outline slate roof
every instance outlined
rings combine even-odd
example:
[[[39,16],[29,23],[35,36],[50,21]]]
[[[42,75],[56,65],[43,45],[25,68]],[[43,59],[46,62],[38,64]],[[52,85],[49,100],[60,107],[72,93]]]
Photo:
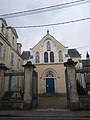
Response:
[[[85,59],[87,60],[82,60],[82,63],[83,67],[90,67],[90,59]]]
[[[68,49],[68,53],[70,57],[81,57],[81,56],[77,50],[75,49]],[[27,59],[34,57],[30,55],[30,51],[23,51],[22,56],[23,60],[29,60]]]
[[[80,53],[76,50],[78,49],[68,49],[68,53],[70,57],[81,57]]]
[[[30,51],[23,51],[22,56],[23,60],[26,60],[30,58]]]

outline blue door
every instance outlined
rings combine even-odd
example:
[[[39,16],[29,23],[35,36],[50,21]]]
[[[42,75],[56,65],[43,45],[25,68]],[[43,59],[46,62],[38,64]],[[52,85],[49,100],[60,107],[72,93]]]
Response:
[[[55,92],[54,85],[54,78],[46,78],[46,93],[54,93]]]

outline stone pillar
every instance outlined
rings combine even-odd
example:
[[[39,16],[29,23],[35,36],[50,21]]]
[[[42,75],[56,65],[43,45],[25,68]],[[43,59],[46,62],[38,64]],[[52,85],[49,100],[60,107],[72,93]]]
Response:
[[[32,94],[32,74],[35,67],[36,69],[35,65],[34,65],[29,61],[24,65],[23,66],[25,70],[25,77],[24,90],[24,109],[30,109],[31,108]]]
[[[0,100],[2,96],[3,98],[4,92],[4,88],[5,82],[5,78],[4,73],[9,69],[4,65],[6,64],[1,63],[0,66]]]
[[[69,92],[70,98],[70,104],[71,110],[75,110],[79,109],[79,97],[77,91],[76,79],[75,74],[75,65],[78,63],[71,60],[73,59],[67,59],[69,60],[65,63],[64,64],[65,67],[66,65],[68,77],[69,84],[70,82],[69,86],[69,90],[70,94]]]

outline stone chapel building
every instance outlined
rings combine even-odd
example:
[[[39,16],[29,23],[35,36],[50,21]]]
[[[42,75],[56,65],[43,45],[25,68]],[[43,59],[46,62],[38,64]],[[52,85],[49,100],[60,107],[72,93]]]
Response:
[[[42,38],[38,44],[37,44],[32,48],[30,48],[30,51],[23,51],[22,56],[24,60],[24,65],[26,62],[27,61],[31,61],[34,65],[35,63],[36,67],[35,71],[37,71],[38,75],[38,92],[39,94],[46,93],[56,93],[65,94],[66,92],[66,86],[65,75],[65,71],[64,62],[68,61],[66,60],[70,58],[71,58],[79,63],[79,61],[81,58],[80,54],[79,53],[76,49],[69,49],[63,45],[58,41],[51,35],[50,36],[49,30],[47,30],[47,34]]]

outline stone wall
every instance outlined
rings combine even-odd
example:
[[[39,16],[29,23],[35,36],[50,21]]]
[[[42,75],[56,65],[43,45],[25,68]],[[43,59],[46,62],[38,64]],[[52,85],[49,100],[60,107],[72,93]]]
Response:
[[[4,64],[1,64],[0,69],[0,83],[2,83],[0,89],[1,93],[0,91],[0,109],[5,109],[3,110],[8,109],[31,109],[32,107],[32,97],[33,99],[32,95],[33,97],[32,92],[32,79],[33,81],[32,77],[33,79],[32,75],[33,77],[33,73],[35,66],[36,65],[34,65],[30,62],[28,62],[24,65],[23,66],[25,70],[23,71],[25,71],[24,75],[25,73],[24,88],[24,97],[23,95],[22,99],[18,100],[19,99],[11,99],[10,97],[10,99],[6,101],[7,100],[2,100],[3,95],[4,97],[5,91],[4,90],[5,82],[4,79],[5,81],[5,78],[4,73],[5,73],[7,69]],[[3,81],[4,81],[3,83],[2,81]]]
[[[78,96],[77,87],[76,80],[75,73],[76,75],[75,71],[75,67],[77,63],[73,61],[71,60],[73,59],[67,59],[69,60],[65,63],[64,64],[66,67],[68,76],[67,77],[69,84],[68,89],[69,87],[69,93],[70,97],[69,100],[70,106],[69,106],[71,110],[88,110],[89,109],[90,111],[90,98],[85,97],[82,99],[81,100],[79,94]]]
[[[22,110],[24,106],[24,105],[22,101],[0,101],[0,110],[16,110],[14,109],[18,110]]]

